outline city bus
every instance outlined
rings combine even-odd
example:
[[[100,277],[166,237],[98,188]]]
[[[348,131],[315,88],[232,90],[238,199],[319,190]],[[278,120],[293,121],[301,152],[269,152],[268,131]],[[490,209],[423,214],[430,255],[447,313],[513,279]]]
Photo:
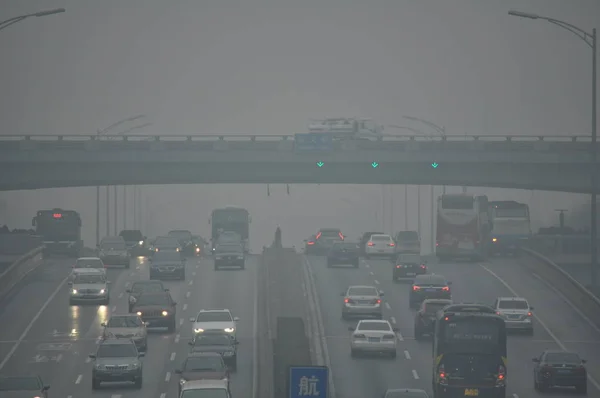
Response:
[[[459,312],[455,312],[448,307],[437,313],[433,345],[433,368],[432,387],[435,398],[460,397],[505,398],[507,373],[507,344],[506,329],[504,319],[494,313],[478,309],[472,305],[468,305]]]
[[[213,249],[218,241],[219,235],[223,232],[234,232],[241,236],[245,252],[249,252],[249,227],[251,222],[251,218],[247,209],[231,206],[226,206],[228,207],[213,210],[209,222],[211,225],[211,234]]]
[[[436,255],[440,261],[454,258],[469,258],[473,260],[480,260],[486,258],[489,242],[490,229],[488,213],[488,201],[486,196],[478,196],[470,194],[442,194],[437,201]]]
[[[490,254],[516,254],[521,246],[526,243],[532,234],[530,223],[529,205],[513,201],[489,201],[489,212],[491,229],[490,240]]]
[[[36,234],[43,238],[44,247],[44,254],[66,254],[77,258],[83,246],[83,242],[81,236],[81,218],[78,212],[71,210],[65,210],[56,208],[51,210],[38,210],[32,221],[32,226],[35,227]]]

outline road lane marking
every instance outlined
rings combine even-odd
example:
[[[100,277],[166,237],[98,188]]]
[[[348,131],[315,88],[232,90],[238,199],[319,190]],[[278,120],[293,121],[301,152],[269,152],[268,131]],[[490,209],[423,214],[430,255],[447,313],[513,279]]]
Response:
[[[89,357],[88,357],[85,359],[85,363],[90,363],[91,362],[91,358]]]
[[[369,273],[372,277],[374,274],[371,270]]]
[[[375,279],[375,281],[374,279],[375,284],[379,285],[381,283],[379,281]]]
[[[396,335],[399,341],[404,341],[404,338],[400,332],[398,332],[400,331],[396,332]]]
[[[118,297],[120,300],[123,296],[123,293],[120,293]]]
[[[385,304],[385,306],[387,309],[391,309],[391,307],[387,301]]]
[[[129,281],[125,283],[125,288],[128,288],[129,287],[131,282],[129,282]]]
[[[196,272],[194,270],[192,273],[192,276],[196,276]]]
[[[180,334],[178,334],[176,335],[174,340],[175,344],[178,344],[180,340]]]
[[[179,324],[180,326],[184,323],[184,319],[182,318],[181,317]]]
[[[187,303],[184,303],[184,304],[182,308],[183,311],[186,311],[187,307]]]
[[[513,398],[519,398],[519,396],[515,393],[512,394]]]
[[[121,395],[119,394],[115,394],[111,395],[111,398],[121,398]]]
[[[411,356],[409,352],[410,351],[404,350],[404,354],[406,359],[409,360],[411,359]]]
[[[111,310],[111,312],[115,312],[117,307],[115,306],[113,306]]]
[[[413,374],[414,379],[419,379],[419,376],[416,370],[413,369],[412,372],[412,376]]]
[[[130,275],[130,276],[134,276],[135,274],[135,272],[131,272]]]
[[[9,360],[16,351],[31,329],[36,321],[37,321],[48,306],[62,289],[64,285],[70,277],[69,275],[63,279],[58,286],[55,291],[53,291],[46,301],[35,315],[31,320],[23,332],[19,337],[17,341],[3,359],[0,363],[0,370],[4,367]]]
[[[165,378],[165,382],[169,382],[171,377],[171,373],[169,372],[167,372]]]
[[[161,393],[160,396],[160,398],[166,398],[166,393]]]
[[[370,264],[366,262],[365,261],[365,266],[368,268],[370,268]]]
[[[396,320],[395,317],[391,316],[393,317],[390,317],[390,319],[391,323],[396,324]]]
[[[191,280],[190,280],[188,284],[188,285],[192,286],[190,285],[193,285],[193,282],[195,281]]]
[[[75,384],[80,384],[82,380],[83,376],[82,374],[79,374],[75,381]]]
[[[176,356],[176,352],[172,352],[170,356],[170,361],[174,361]]]
[[[189,298],[191,294],[192,293],[188,291],[188,293],[187,291],[185,296],[187,297],[185,298]]]
[[[554,341],[563,351],[569,351],[563,343],[537,315],[534,311],[533,316],[536,320]],[[510,285],[488,267],[480,263],[479,265],[502,284],[504,285],[506,289],[510,291],[513,296],[518,297],[523,297],[516,292]],[[600,390],[600,383],[592,376],[588,372],[587,376],[589,381],[593,384],[596,389]]]

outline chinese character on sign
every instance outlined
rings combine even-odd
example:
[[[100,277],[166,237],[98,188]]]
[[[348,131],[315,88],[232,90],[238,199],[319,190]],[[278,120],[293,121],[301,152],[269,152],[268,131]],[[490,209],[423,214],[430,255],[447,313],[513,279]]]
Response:
[[[319,379],[313,375],[309,378],[305,376],[300,378],[299,389],[298,396],[321,396],[317,388],[317,384],[319,383]]]

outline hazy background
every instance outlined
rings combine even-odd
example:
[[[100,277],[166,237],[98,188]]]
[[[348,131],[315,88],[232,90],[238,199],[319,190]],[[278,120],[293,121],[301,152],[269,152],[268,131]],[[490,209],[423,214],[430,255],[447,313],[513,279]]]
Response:
[[[545,22],[509,17],[506,12],[512,8],[560,18],[587,29],[600,26],[600,3],[596,0],[322,0],[318,1],[200,0],[159,1],[155,0],[1,0],[0,19],[56,7],[66,7],[67,13],[23,21],[0,32],[2,94],[0,98],[1,134],[90,134],[123,118],[142,113],[154,124],[136,134],[206,134],[225,133],[288,134],[305,131],[308,118],[339,116],[371,117],[381,124],[401,124],[426,130],[426,126],[402,121],[402,114],[423,117],[446,127],[447,134],[528,135],[588,135],[591,130],[591,51],[578,38]],[[381,186],[292,186],[288,197],[284,186],[271,186],[271,196],[267,198],[265,185],[218,185],[176,186],[144,187],[144,233],[156,236],[170,228],[185,228],[208,236],[210,210],[229,203],[249,208],[253,215],[252,240],[254,249],[271,240],[276,223],[282,224],[284,241],[298,243],[321,226],[339,226],[352,237],[370,228],[398,229],[404,228],[404,187],[387,188],[383,211]],[[92,245],[95,238],[95,188],[0,192],[0,223],[27,227],[37,209],[57,207],[76,209],[83,215],[85,243]],[[570,208],[586,201],[582,195],[497,189],[469,189],[496,199],[514,199],[530,203],[535,228],[557,222],[556,208]],[[429,187],[422,187],[423,244],[430,244]],[[416,228],[416,187],[409,188],[409,228]]]

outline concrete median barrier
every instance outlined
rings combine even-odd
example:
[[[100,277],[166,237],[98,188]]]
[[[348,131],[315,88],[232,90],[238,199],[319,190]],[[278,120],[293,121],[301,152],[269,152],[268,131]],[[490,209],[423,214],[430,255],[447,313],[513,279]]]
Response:
[[[37,268],[42,263],[43,257],[43,246],[40,246],[29,251],[21,256],[9,266],[0,273],[0,301],[28,274]]]

